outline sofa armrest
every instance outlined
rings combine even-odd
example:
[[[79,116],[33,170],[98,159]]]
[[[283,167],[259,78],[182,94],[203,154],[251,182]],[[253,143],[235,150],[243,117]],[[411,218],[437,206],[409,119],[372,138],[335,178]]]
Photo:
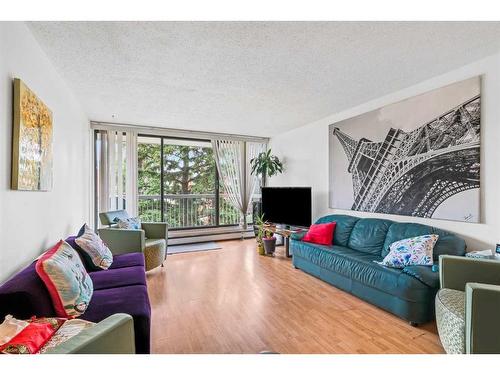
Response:
[[[135,354],[135,344],[133,318],[127,314],[119,313],[111,316],[91,327],[84,330],[77,335],[54,348],[47,350],[46,354]]]
[[[303,230],[298,232],[292,233],[291,232],[290,239],[292,240],[301,241],[307,232],[306,230]]]
[[[486,354],[500,354],[500,326],[498,323],[498,311],[500,311],[500,286],[496,285],[475,283],[467,283],[465,291],[466,295],[466,352],[469,354],[475,353]]]
[[[98,230],[101,239],[107,244],[114,256],[115,255],[134,252],[142,252],[145,246],[145,232],[141,229],[131,229],[109,228],[102,228]]]
[[[446,288],[464,291],[466,283],[470,282],[474,282],[497,285],[500,285],[500,262],[496,260],[472,258],[448,255],[443,255],[439,257],[440,273],[440,280],[441,288]]]
[[[141,223],[141,226],[145,233],[146,238],[159,239],[167,239],[168,237],[168,227],[167,223],[161,222],[163,223]]]

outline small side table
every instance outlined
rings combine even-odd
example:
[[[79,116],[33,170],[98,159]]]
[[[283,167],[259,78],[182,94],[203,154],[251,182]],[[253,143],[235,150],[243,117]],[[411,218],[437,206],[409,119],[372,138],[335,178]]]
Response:
[[[283,237],[284,241],[285,250],[286,258],[287,256],[289,258],[293,256],[290,254],[289,244],[290,246],[290,237],[293,233],[297,233],[307,229],[290,229],[280,228],[278,227],[274,224],[269,224],[264,226],[265,230],[279,235]]]

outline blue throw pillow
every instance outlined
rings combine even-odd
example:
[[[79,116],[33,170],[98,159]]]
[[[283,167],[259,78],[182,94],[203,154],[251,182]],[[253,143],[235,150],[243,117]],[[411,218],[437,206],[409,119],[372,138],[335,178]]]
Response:
[[[139,218],[137,217],[132,217],[134,218],[120,219],[116,218],[115,221],[117,224],[118,228],[123,229],[141,229],[141,222]]]

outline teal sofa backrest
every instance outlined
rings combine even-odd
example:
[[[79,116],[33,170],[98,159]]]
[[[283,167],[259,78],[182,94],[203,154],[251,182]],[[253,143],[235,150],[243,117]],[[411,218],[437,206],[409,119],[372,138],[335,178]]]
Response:
[[[384,258],[389,252],[389,248],[392,243],[399,240],[427,234],[436,234],[440,236],[434,248],[433,253],[434,260],[438,260],[439,256],[444,254],[457,255],[461,256],[465,254],[466,244],[463,239],[452,233],[434,227],[421,224],[411,223],[398,223],[394,222],[390,227],[383,246],[382,255]]]
[[[364,219],[359,219],[356,223],[351,233],[348,244],[349,248],[362,252],[371,254],[380,255],[390,226],[393,222],[389,220],[369,218]]]
[[[320,224],[332,222],[336,221],[336,225],[334,233],[333,244],[342,246],[347,247],[351,232],[354,226],[359,219],[359,218],[347,215],[329,215],[321,218],[316,221],[317,224]]]
[[[335,221],[337,223],[334,234],[333,245],[338,245],[348,247],[361,252],[375,254],[384,257],[388,254],[390,245],[396,241],[426,234],[436,234],[440,236],[434,248],[434,259],[438,261],[439,255],[447,254],[460,256],[465,254],[466,244],[464,240],[456,235],[438,228],[421,224],[411,223],[401,223],[384,219],[366,218],[362,218],[346,215],[335,214],[322,217],[315,222],[318,223],[326,223]]]

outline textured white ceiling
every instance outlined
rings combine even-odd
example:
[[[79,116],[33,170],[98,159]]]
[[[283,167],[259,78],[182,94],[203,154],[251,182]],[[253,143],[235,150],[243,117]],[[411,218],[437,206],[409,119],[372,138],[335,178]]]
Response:
[[[500,23],[470,22],[234,22],[35,22],[28,24],[34,35],[82,103],[91,120],[139,124],[174,128],[269,136],[297,127],[372,99],[409,86],[500,51]]]

